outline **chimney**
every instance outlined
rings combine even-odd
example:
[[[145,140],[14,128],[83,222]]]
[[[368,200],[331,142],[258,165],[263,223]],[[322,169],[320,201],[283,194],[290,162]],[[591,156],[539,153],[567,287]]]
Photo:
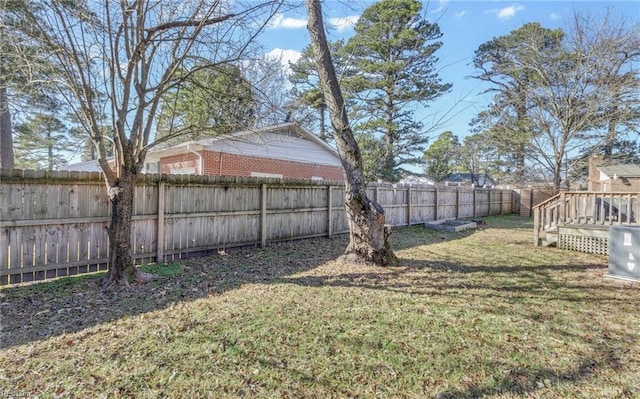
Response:
[[[588,191],[601,191],[600,180],[600,173],[597,168],[597,167],[601,166],[604,162],[604,158],[600,155],[594,155],[589,158],[589,165],[587,181]]]

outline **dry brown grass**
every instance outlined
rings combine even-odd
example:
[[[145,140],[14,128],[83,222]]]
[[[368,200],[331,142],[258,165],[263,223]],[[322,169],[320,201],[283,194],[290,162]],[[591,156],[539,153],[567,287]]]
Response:
[[[1,289],[2,341],[0,352],[0,391],[45,397],[172,398],[194,397],[317,398],[337,397],[482,398],[636,398],[640,379],[640,290],[638,286],[604,279],[607,259],[603,257],[532,246],[532,233],[528,221],[512,216],[487,218],[487,229],[458,234],[436,233],[417,226],[396,230],[392,236],[400,265],[391,269],[334,262],[347,243],[344,237],[287,243],[263,249],[245,249],[148,269],[165,276],[133,290],[101,291],[95,277],[64,279],[48,283]]]

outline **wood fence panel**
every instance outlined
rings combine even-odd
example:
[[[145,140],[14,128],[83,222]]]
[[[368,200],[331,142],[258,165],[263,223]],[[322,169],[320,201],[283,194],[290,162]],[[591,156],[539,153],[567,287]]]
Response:
[[[501,201],[500,192],[497,192],[489,191],[489,214],[492,215],[498,215],[502,213],[502,205]]]
[[[10,194],[9,196],[11,205],[8,210],[7,220],[18,220],[27,219],[31,219],[28,214],[26,217],[23,213],[22,200],[23,200],[24,184],[14,185],[10,187]]]
[[[62,185],[40,185],[41,193],[36,198],[36,207],[42,215],[42,219],[65,219],[83,216],[80,206],[80,199],[79,192],[80,188],[76,185],[75,189],[69,185],[66,184]]]
[[[378,187],[378,202],[385,210],[386,225],[398,226],[407,225],[407,201],[408,189],[406,188]]]
[[[35,214],[35,205],[36,197],[38,197],[38,191],[42,191],[38,185],[34,185],[29,183],[25,183],[23,187],[21,210],[22,213],[21,220],[32,220],[37,218]]]
[[[299,187],[276,187],[268,188],[266,206],[268,211],[267,220],[267,241],[286,239],[292,237],[308,237],[325,235],[328,230],[328,222],[327,207],[328,195],[326,187],[321,186]]]
[[[489,191],[490,190],[483,189],[479,189],[475,191],[475,213],[477,217],[482,217],[490,215]]]
[[[417,188],[412,190],[412,219],[413,219],[412,223],[419,223],[421,222],[435,220],[436,208],[435,204],[436,192],[435,188],[423,189],[425,188]]]
[[[500,214],[505,214],[512,213],[515,209],[516,201],[516,193],[513,191],[506,191],[501,191],[503,197],[502,198],[501,210]]]
[[[142,175],[136,189],[133,213],[131,242],[136,263],[169,260],[239,245],[260,244],[262,240],[273,241],[334,234],[348,232],[343,185],[300,181],[287,181],[271,179],[159,175]],[[109,251],[108,246],[109,202],[101,175],[93,173],[0,170],[0,284],[15,283],[107,269]],[[384,206],[387,224],[398,226],[438,219],[505,213],[511,210],[512,194],[508,191],[438,187],[373,185],[367,188],[368,195]],[[634,209],[637,214],[637,198],[620,200],[618,206]],[[159,209],[160,194],[159,187],[163,187],[162,205]],[[264,184],[265,190],[264,209],[261,188]]]
[[[7,276],[1,273],[5,271],[10,271],[11,266],[9,262],[9,228],[5,227],[0,227],[0,285],[8,284]]]
[[[334,186],[332,189],[332,201],[331,205],[332,211],[332,232],[337,234],[340,233],[344,233],[349,231],[345,205],[345,190],[343,186]]]
[[[10,220],[9,215],[9,210],[11,206],[11,195],[12,185],[5,183],[0,179],[0,221],[5,221]]]
[[[445,188],[443,189],[439,189],[438,194],[438,220],[451,219],[457,219],[457,188]]]
[[[458,205],[459,213],[459,218],[474,218],[474,191],[467,189],[461,189],[458,194],[459,206]]]

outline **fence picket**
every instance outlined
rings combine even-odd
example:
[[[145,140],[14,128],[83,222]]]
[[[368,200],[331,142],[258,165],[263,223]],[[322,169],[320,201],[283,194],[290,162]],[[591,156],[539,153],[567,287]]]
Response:
[[[344,186],[340,183],[248,178],[144,175],[136,189],[131,239],[136,263],[157,261],[162,262],[232,246],[266,244],[274,241],[317,236],[330,236],[348,231],[344,198]],[[109,203],[101,174],[95,173],[81,173],[1,170],[0,188],[0,285],[106,269],[109,254],[108,243]],[[443,218],[461,218],[504,213],[512,210],[512,191],[496,191],[455,187],[393,186],[374,184],[367,188],[368,195],[384,206],[387,225],[402,226]],[[637,198],[627,201],[637,207]]]

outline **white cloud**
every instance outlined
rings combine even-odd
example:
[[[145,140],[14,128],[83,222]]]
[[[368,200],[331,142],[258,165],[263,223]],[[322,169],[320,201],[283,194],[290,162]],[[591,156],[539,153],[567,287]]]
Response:
[[[277,28],[288,29],[297,29],[306,27],[307,23],[307,19],[302,19],[286,17],[280,13],[275,15],[269,25],[270,28],[279,29]]]
[[[463,11],[458,11],[454,13],[454,15],[456,18],[460,18],[468,14],[468,11],[466,10],[461,10]]]
[[[561,19],[561,16],[558,14],[554,12],[552,12],[549,17],[553,20],[555,21]]]
[[[328,20],[329,24],[336,28],[339,33],[349,28],[353,28],[359,19],[359,15],[350,15],[352,16],[341,17],[329,18]]]
[[[511,6],[496,10],[495,15],[501,20],[507,20],[513,18],[517,12],[524,10],[524,6],[523,6],[519,4],[515,4]]]
[[[447,4],[450,0],[439,0],[438,2],[438,6],[439,7],[429,12],[433,14],[441,13],[445,8]]]
[[[285,49],[275,48],[265,54],[269,58],[278,59],[283,67],[288,74],[289,71],[289,62],[294,63],[300,58],[301,52],[291,49]]]

